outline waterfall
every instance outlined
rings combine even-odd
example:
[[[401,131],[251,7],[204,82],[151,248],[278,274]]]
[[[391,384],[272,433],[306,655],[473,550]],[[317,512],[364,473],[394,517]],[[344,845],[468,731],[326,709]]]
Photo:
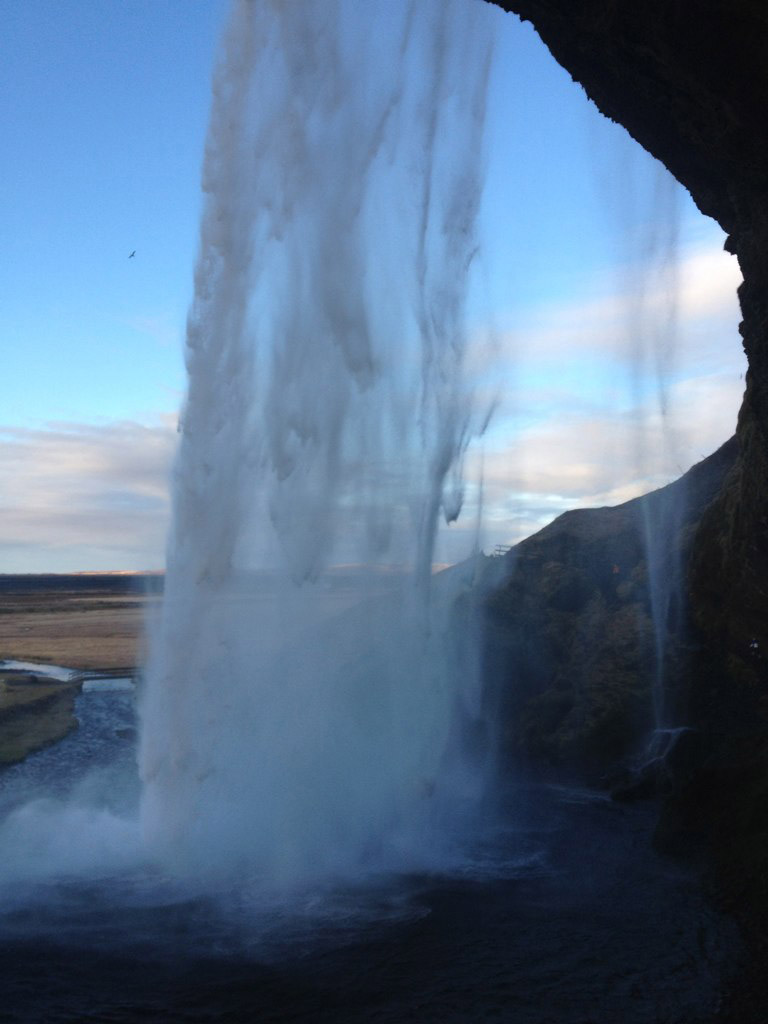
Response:
[[[680,185],[660,164],[653,170],[651,195],[645,201],[648,212],[645,222],[635,229],[633,243],[640,252],[644,271],[629,274],[627,292],[627,339],[630,357],[632,394],[636,415],[633,460],[637,477],[650,476],[649,467],[652,460],[648,436],[656,423],[656,441],[668,463],[678,463],[677,441],[669,413],[669,393],[678,345],[680,284],[679,279]],[[644,497],[640,509],[649,609],[654,639],[652,694],[654,731],[648,746],[653,754],[659,740],[671,726],[667,675],[671,666],[675,631],[683,629],[684,573],[680,534],[687,514],[686,481],[679,480],[677,486]]]
[[[196,877],[244,874],[272,887],[432,858],[482,784],[483,763],[465,737],[480,719],[479,682],[471,643],[456,626],[457,603],[471,588],[471,566],[432,578],[438,522],[457,520],[463,503],[463,456],[487,418],[467,386],[467,296],[479,242],[477,224],[483,177],[483,128],[492,46],[490,24],[481,4],[440,0],[365,5],[357,0],[308,0],[302,4],[240,0],[234,5],[215,77],[203,172],[204,206],[186,343],[188,382],[173,482],[173,512],[162,617],[153,637],[141,707],[142,827],[147,841],[174,870]]]
[[[671,391],[675,383],[680,344],[682,188],[662,164],[650,161],[623,132],[615,137],[609,157],[609,181],[601,187],[603,206],[608,211],[615,240],[619,292],[623,297],[622,325],[620,341],[628,367],[628,416],[631,423],[631,446],[624,456],[630,478],[641,483],[647,493],[639,501],[637,526],[644,555],[643,572],[647,616],[653,636],[648,668],[652,729],[643,757],[653,758],[665,750],[676,727],[675,678],[681,673],[680,648],[686,640],[684,528],[688,514],[687,484],[684,476],[669,488],[671,466],[682,476],[685,459],[680,448],[680,429],[671,407]]]

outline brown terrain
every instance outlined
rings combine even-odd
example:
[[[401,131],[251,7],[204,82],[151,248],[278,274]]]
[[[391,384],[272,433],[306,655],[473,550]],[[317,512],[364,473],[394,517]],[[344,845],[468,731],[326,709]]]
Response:
[[[134,675],[143,659],[145,625],[159,603],[162,577],[130,574],[79,574],[40,576],[0,576],[0,660],[50,664],[89,673]],[[73,712],[75,696],[82,680],[75,676],[72,682],[58,682],[32,670],[18,671],[0,669],[0,765],[14,763],[39,748],[59,739],[77,725]]]
[[[69,576],[28,576],[0,577],[0,661],[9,659],[50,663],[80,670],[114,672],[118,670],[133,671],[142,661],[144,629],[148,614],[157,606],[159,595],[151,577],[116,574],[84,574]]]

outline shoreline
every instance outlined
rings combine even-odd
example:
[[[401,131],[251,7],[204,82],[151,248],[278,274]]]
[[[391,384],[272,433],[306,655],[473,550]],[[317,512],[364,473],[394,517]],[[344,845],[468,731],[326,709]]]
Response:
[[[87,678],[137,676],[144,661],[145,638],[148,624],[160,605],[163,577],[149,574],[100,574],[14,575],[0,574],[0,769],[20,761],[31,754],[61,740],[79,725],[74,713],[75,698]],[[47,672],[47,668],[60,669],[60,673]]]
[[[23,667],[0,666],[0,770],[23,761],[26,757],[58,742],[78,727],[79,723],[75,713],[75,699],[89,680],[102,679],[136,678],[136,668],[112,668],[83,671],[72,669],[70,678],[62,678],[35,671],[36,665],[26,662]],[[39,668],[43,670],[49,666],[39,662]],[[62,671],[68,671],[62,666],[53,666]]]
[[[18,763],[31,754],[61,740],[79,726],[74,713],[75,697],[80,691],[83,682],[42,679],[31,674],[0,672],[0,768]]]

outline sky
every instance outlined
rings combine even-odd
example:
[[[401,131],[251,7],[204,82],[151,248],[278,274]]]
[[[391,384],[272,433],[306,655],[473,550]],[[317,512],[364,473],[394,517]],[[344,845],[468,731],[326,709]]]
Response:
[[[201,212],[200,172],[217,44],[229,5],[220,0],[0,0],[0,120],[2,131],[0,326],[5,386],[0,414],[0,573],[162,569],[169,510],[168,479],[185,385],[183,344]],[[714,450],[734,431],[746,364],[738,335],[738,266],[722,249],[723,235],[658,164],[598,113],[525,24],[495,10],[497,50],[488,110],[488,174],[483,209],[479,283],[468,326],[483,338],[473,365],[481,392],[497,408],[482,445],[469,452],[469,480],[483,480],[484,550],[518,541],[570,507],[616,503],[668,481]],[[445,537],[441,558],[458,557],[475,518],[469,514]]]

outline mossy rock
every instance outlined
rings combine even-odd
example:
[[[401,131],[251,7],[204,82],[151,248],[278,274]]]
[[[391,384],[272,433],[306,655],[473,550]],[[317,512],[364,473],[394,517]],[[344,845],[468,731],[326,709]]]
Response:
[[[63,738],[79,725],[74,714],[74,700],[80,684],[50,683],[37,681],[25,683],[17,676],[12,683],[0,682],[0,765],[9,765],[24,759],[28,755]]]

